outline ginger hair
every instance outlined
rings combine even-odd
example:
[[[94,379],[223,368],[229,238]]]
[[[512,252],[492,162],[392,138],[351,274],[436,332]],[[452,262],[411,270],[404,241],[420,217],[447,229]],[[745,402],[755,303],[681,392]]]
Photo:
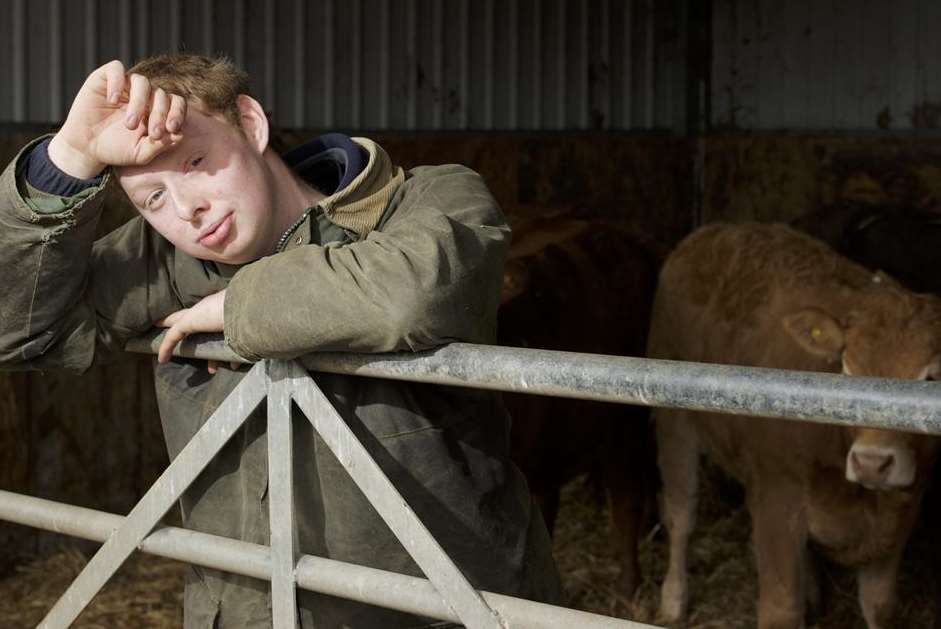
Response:
[[[200,55],[179,53],[154,56],[140,61],[127,72],[139,74],[150,80],[152,86],[161,88],[167,92],[184,97],[188,102],[198,104],[206,113],[222,115],[237,128],[241,128],[237,97],[242,94],[250,95],[248,75],[226,57],[212,58]]]

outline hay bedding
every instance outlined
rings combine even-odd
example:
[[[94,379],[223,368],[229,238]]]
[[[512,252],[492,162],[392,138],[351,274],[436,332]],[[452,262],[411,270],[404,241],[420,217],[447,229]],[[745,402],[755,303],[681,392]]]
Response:
[[[564,487],[554,547],[568,606],[654,624],[659,595],[658,589],[666,570],[667,548],[665,532],[656,527],[641,544],[640,561],[644,579],[633,600],[622,600],[611,587],[619,571],[610,540],[611,530],[607,509],[591,498],[592,492],[584,476]],[[686,625],[688,629],[750,629],[756,627],[757,578],[750,546],[750,519],[734,490],[730,501],[728,486],[707,472],[701,495],[697,526],[690,543],[689,556],[690,616]],[[932,629],[938,612],[933,580],[937,579],[937,568],[928,562],[929,533],[923,525],[914,534],[903,561],[899,589],[899,610],[894,627],[909,629]],[[817,616],[816,629],[866,629],[858,608],[854,575],[850,571],[831,565],[820,565],[819,578],[824,602]]]
[[[641,564],[645,578],[633,600],[623,600],[612,587],[619,570],[610,540],[611,530],[607,511],[595,497],[597,493],[582,476],[564,487],[553,549],[562,575],[566,606],[654,623],[660,581],[666,569],[665,534],[655,527],[641,545]],[[755,627],[756,578],[749,542],[749,516],[734,494],[708,474],[701,496],[699,522],[690,547],[690,579],[691,605],[688,629],[743,629]],[[170,629],[182,626],[181,606],[184,565],[173,561],[136,553],[93,601],[74,626],[81,629]],[[87,561],[84,555],[72,547],[47,558],[20,564],[0,581],[0,629],[30,629],[35,626]],[[930,629],[936,612],[931,583],[937,576],[925,558],[930,535],[923,527],[917,531],[906,553],[900,587],[900,612],[896,627]],[[865,629],[857,609],[855,582],[850,572],[826,565],[821,571],[821,584],[827,604],[816,624],[817,629]]]
[[[184,565],[167,559],[135,553],[91,603],[73,625],[77,629],[176,629],[182,626],[182,597]],[[0,583],[0,628],[5,629],[31,629],[36,626],[87,562],[87,558],[76,548],[70,547],[48,557],[17,566]]]

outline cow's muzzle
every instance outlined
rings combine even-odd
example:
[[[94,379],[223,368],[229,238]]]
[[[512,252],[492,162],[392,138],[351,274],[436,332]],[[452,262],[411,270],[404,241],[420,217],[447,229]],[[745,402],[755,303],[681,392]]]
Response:
[[[858,444],[853,445],[847,456],[846,467],[846,477],[849,481],[861,484],[868,489],[879,490],[887,490],[908,487],[914,482],[917,467],[913,452],[908,448],[893,446]]]

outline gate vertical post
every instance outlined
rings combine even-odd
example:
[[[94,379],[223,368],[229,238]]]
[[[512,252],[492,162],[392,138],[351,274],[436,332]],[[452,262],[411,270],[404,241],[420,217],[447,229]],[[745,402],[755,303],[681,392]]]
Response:
[[[289,363],[278,360],[266,360],[266,378],[268,387],[267,406],[268,485],[271,568],[271,585],[273,629],[295,629],[297,622],[296,591],[296,547],[294,537],[293,463],[293,443],[291,409],[291,372]]]

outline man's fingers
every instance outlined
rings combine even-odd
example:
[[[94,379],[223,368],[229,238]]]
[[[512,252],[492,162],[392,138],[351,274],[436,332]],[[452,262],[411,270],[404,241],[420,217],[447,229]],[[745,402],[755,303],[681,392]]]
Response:
[[[148,135],[142,136],[138,139],[137,154],[137,164],[143,164],[149,163],[155,157],[178,142],[182,136],[175,134],[164,134],[158,139],[153,139]]]
[[[128,129],[135,130],[144,118],[150,101],[150,94],[151,88],[149,80],[144,76],[137,74],[130,74],[130,80],[129,101],[125,123]]]
[[[208,360],[207,365],[207,372],[214,375],[217,372],[218,366],[217,362],[214,360]]]
[[[170,327],[167,331],[158,351],[158,362],[165,363],[171,359],[173,351],[177,344],[185,338],[187,334],[179,327]]]
[[[182,128],[185,120],[187,104],[185,99],[181,95],[173,94],[170,98],[169,112],[167,118],[166,128],[173,134],[178,133]]]
[[[178,143],[183,137],[179,131],[171,126],[171,121],[179,119],[181,115],[180,110],[185,111],[185,104],[182,98],[176,95],[170,95],[160,88],[154,88],[150,112],[147,121],[147,133],[138,137],[138,150],[137,155],[138,163],[144,164],[149,162],[160,153]],[[176,126],[181,127],[182,121]]]
[[[118,104],[122,93],[125,89],[125,81],[126,79],[124,66],[119,60],[115,60],[103,66],[106,82],[106,90],[107,100],[109,104],[114,105]]]
[[[165,362],[169,360],[173,349],[179,342],[189,334],[200,332],[220,332],[224,330],[224,306],[225,290],[203,298],[196,304],[190,308],[178,311],[169,315],[158,321],[156,325],[170,325],[164,337],[158,352],[158,361]],[[216,370],[219,364],[213,363],[212,370]]]
[[[150,112],[148,119],[148,134],[152,139],[157,140],[161,138],[167,129],[166,125],[170,104],[170,99],[166,92],[161,88],[157,88],[153,90]]]

